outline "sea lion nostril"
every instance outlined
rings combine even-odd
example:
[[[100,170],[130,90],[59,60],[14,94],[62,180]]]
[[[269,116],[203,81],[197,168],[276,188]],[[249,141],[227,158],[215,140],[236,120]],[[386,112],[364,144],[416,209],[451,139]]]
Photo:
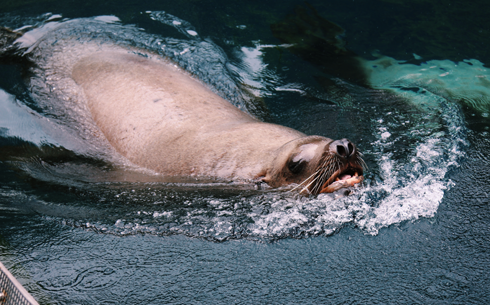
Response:
[[[348,154],[348,152],[346,152],[346,148],[342,145],[337,145],[337,154],[341,156],[346,157]]]
[[[349,156],[353,154],[354,152],[354,147],[353,145],[349,140],[348,145],[348,154]]]
[[[330,151],[341,157],[345,158],[349,158],[354,155],[356,150],[355,146],[352,142],[347,139],[340,139],[342,140],[337,140],[333,142],[330,146]]]

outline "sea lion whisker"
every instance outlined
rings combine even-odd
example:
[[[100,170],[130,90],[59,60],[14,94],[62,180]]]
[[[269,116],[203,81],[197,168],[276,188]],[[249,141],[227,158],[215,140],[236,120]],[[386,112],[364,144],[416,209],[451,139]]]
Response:
[[[327,170],[323,170],[319,175],[319,179],[320,183],[318,183],[314,186],[313,191],[315,193],[317,193],[325,182],[329,179],[327,178],[330,177],[332,172],[332,165],[334,164],[330,164],[328,168],[324,168]]]
[[[321,182],[320,183],[316,183],[313,187],[312,189],[312,193],[316,194],[321,184]],[[316,181],[318,180],[321,181],[321,177],[322,176],[317,176],[317,178],[315,178],[315,181],[312,181],[312,183]],[[318,179],[319,177],[320,179],[320,180]]]
[[[301,192],[306,191],[310,193],[316,194],[319,190],[321,187],[323,183],[316,183],[313,188],[311,192],[307,189],[318,180],[321,181],[325,181],[324,176],[329,176],[328,174],[331,170],[331,163],[329,167],[324,167],[322,166],[326,165],[327,160],[325,160],[321,167],[316,170],[312,175],[307,178],[301,183],[296,187],[293,190],[299,187],[305,183],[309,181],[310,182],[309,183],[302,188]],[[316,177],[310,181],[309,180],[314,176]]]
[[[325,176],[329,176],[330,168],[330,167],[326,168],[321,168],[314,173],[317,174],[314,180],[312,180],[308,187],[314,182],[318,180],[320,182],[315,184],[312,190],[312,193],[317,194],[325,180]]]
[[[319,176],[317,176],[306,185],[303,187],[300,193],[302,193],[304,191],[308,191],[308,193],[311,193],[316,194],[316,192],[320,184],[316,184],[313,188],[312,192],[311,192],[307,189],[317,180]],[[308,179],[312,177],[311,176],[307,179],[305,179],[300,185],[308,181]],[[314,173],[317,174],[317,172]]]
[[[358,161],[360,166],[364,169],[363,170],[367,171],[368,169],[368,167],[366,163],[361,157],[362,156],[358,155],[357,158]]]
[[[305,191],[308,191],[308,193],[312,193],[315,194],[314,190],[313,192],[310,192],[308,189],[308,188],[314,181],[311,181],[309,184],[302,188],[301,193]]]
[[[302,186],[304,183],[309,182],[307,181],[318,173],[320,169],[316,171],[311,175],[307,178],[302,181],[304,182],[302,182],[292,189],[289,191],[291,192]],[[312,182],[309,183],[307,187],[318,178],[315,177],[312,181]]]

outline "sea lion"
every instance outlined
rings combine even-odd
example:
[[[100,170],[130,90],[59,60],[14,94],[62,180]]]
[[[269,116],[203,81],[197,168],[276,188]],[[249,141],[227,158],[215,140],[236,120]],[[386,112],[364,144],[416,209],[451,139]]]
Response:
[[[243,112],[213,92],[206,86],[171,62],[156,60],[124,50],[116,50],[96,52],[79,60],[73,67],[72,78],[83,90],[87,104],[95,121],[105,136],[118,152],[135,164],[169,176],[197,176],[264,182],[274,188],[290,184],[299,184],[301,193],[312,194],[330,192],[362,182],[364,161],[353,143],[346,139],[336,141],[320,136],[309,136],[287,127],[262,122]]]

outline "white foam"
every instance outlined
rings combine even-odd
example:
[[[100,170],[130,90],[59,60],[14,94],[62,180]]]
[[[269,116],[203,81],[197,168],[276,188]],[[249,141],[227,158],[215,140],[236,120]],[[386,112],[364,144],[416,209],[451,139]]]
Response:
[[[386,139],[390,137],[392,135],[388,132],[384,132],[381,134],[381,138]]]
[[[167,13],[164,11],[150,11],[148,13],[151,19],[173,27],[186,36],[190,38],[199,38],[198,34],[194,27],[188,22],[177,17]]]
[[[59,22],[49,22],[37,28],[34,28],[20,37],[14,42],[19,44],[19,48],[24,49],[26,49],[26,53],[29,53],[35,45],[36,42],[47,33],[52,30],[56,28],[59,24]]]
[[[117,17],[113,15],[104,15],[102,16],[98,16],[94,18],[94,20],[101,21],[107,23],[114,23],[121,22],[121,20]]]

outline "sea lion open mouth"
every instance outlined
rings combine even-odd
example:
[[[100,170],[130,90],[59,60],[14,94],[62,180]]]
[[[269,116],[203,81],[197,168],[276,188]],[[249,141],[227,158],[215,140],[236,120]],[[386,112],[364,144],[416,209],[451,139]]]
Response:
[[[338,170],[325,182],[321,186],[319,193],[331,193],[340,189],[348,187],[353,186],[360,183],[364,180],[362,167],[355,166],[350,166],[343,170]]]
[[[363,171],[368,167],[362,158],[362,154],[357,150],[353,143],[346,139],[334,141],[327,145],[324,154],[318,163],[317,168],[314,173],[300,183],[295,189],[300,189],[300,193],[306,195],[317,195],[321,193],[331,193],[343,188],[351,187],[364,181]]]

